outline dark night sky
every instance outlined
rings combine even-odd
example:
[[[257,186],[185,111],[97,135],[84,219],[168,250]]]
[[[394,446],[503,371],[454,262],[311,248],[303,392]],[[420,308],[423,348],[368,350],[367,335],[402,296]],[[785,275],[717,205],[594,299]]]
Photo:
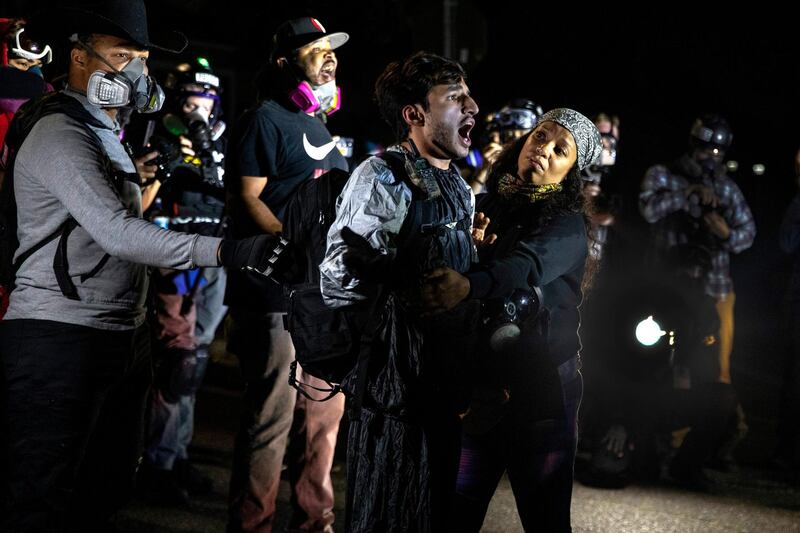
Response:
[[[771,180],[786,182],[794,149],[800,141],[791,126],[800,116],[795,101],[799,78],[796,68],[800,47],[786,16],[744,14],[735,18],[712,13],[660,11],[651,7],[638,7],[634,12],[610,11],[601,5],[589,11],[561,5],[546,9],[519,6],[521,2],[457,0],[454,47],[468,49],[469,84],[483,112],[490,111],[514,96],[529,96],[547,108],[568,105],[589,114],[605,111],[621,115],[620,173],[639,174],[652,162],[671,158],[685,146],[686,133],[693,118],[700,112],[717,111],[727,116],[734,126],[735,144],[731,155],[747,163],[766,161]],[[227,83],[228,121],[252,101],[251,80],[266,54],[270,34],[280,20],[313,13],[331,30],[351,33],[351,41],[337,52],[340,58],[339,81],[343,88],[344,108],[329,123],[334,133],[385,139],[389,132],[379,120],[370,94],[372,83],[386,63],[421,48],[442,52],[442,1],[328,2],[311,1],[263,2],[244,10],[244,2],[211,0],[164,0],[148,3],[152,34],[178,28],[192,40],[191,52],[208,55]],[[46,3],[10,0],[11,12],[25,13]],[[166,54],[153,54],[155,70],[173,60]]]

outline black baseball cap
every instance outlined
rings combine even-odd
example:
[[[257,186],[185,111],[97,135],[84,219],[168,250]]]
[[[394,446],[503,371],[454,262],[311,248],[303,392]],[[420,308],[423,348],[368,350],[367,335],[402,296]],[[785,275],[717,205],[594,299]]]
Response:
[[[349,35],[343,32],[328,33],[320,21],[312,17],[302,17],[283,22],[277,29],[273,37],[271,57],[273,61],[278,57],[296,50],[313,42],[325,38],[329,39],[332,49],[336,49],[348,41]]]

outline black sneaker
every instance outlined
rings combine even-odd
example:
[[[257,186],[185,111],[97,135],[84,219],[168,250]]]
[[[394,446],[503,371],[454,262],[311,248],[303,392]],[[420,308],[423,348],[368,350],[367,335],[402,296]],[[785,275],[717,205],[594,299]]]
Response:
[[[173,471],[181,485],[187,490],[190,495],[197,496],[206,496],[212,494],[214,486],[212,479],[193,466],[189,460],[183,459],[176,459],[173,466]]]
[[[137,477],[137,492],[143,499],[149,503],[157,505],[176,506],[186,506],[189,502],[189,494],[185,487],[181,484],[174,471],[160,469],[146,462],[142,464]]]

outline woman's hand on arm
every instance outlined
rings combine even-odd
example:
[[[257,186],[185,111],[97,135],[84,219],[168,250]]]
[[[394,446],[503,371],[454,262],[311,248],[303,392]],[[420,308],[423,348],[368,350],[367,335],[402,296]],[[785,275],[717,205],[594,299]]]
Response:
[[[482,212],[476,212],[474,218],[473,223],[472,236],[475,246],[479,248],[493,244],[497,238],[496,234],[485,235],[491,219]]]

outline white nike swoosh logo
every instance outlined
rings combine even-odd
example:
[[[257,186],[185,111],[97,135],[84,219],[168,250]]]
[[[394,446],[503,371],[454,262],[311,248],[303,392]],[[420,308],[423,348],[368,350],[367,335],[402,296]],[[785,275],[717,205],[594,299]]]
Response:
[[[324,160],[330,152],[334,149],[336,145],[335,141],[332,141],[321,146],[315,146],[310,143],[305,133],[303,135],[303,145],[308,156],[315,160],[320,161]]]

